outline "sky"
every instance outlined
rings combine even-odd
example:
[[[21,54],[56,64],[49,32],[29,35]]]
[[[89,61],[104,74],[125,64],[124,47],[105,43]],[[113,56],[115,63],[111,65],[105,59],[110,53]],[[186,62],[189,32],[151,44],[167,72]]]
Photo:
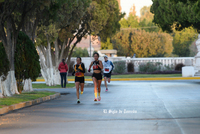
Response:
[[[127,16],[129,13],[130,9],[133,5],[134,3],[136,7],[136,15],[139,16],[140,16],[140,10],[143,6],[147,6],[152,5],[152,0],[121,0],[122,12],[126,12]]]

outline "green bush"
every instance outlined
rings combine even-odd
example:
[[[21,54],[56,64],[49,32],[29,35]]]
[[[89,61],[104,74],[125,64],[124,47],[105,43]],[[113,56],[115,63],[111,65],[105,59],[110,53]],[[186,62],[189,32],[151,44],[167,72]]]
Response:
[[[124,61],[117,61],[113,62],[113,63],[115,67],[113,71],[115,73],[121,74],[125,72],[126,72],[126,62]]]
[[[150,72],[161,71],[162,69],[162,63],[158,62],[154,63],[150,62],[147,62],[147,63],[139,65],[139,71],[142,72]]]
[[[165,65],[164,67],[164,71],[174,71],[174,66],[172,65]]]
[[[130,72],[134,72],[134,64],[131,62],[127,64],[127,71]]]

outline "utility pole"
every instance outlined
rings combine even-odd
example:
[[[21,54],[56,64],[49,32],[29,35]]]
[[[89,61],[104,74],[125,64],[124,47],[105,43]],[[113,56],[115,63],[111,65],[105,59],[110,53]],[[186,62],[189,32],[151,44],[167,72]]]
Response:
[[[91,48],[91,35],[89,36],[90,40],[90,57],[92,57]]]

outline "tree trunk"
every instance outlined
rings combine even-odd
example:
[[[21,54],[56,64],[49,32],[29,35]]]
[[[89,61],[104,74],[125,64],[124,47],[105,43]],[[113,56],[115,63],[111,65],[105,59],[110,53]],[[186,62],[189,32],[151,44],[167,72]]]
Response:
[[[26,79],[28,80],[24,80],[24,84],[23,89],[24,92],[29,92],[33,91],[32,84],[32,83],[31,79]]]
[[[8,84],[4,81],[0,80],[0,86],[1,94],[4,96],[11,96],[10,89],[8,88]]]
[[[40,59],[41,73],[45,81],[46,85],[51,86],[53,86],[61,83],[56,82],[60,80],[59,79],[57,80],[54,79],[58,78],[57,75],[55,77],[54,73],[55,75],[55,66],[54,68],[52,64],[51,51],[51,47],[49,42],[48,45],[47,49],[43,52],[41,48],[41,47],[45,47],[43,46],[38,46],[37,49],[38,50]],[[46,53],[46,57],[45,58],[44,53]]]
[[[61,84],[61,80],[60,73],[58,69],[58,67],[54,67],[54,81],[55,85],[60,85]]]
[[[49,73],[49,84],[47,85],[51,86],[54,86],[55,85],[54,82],[54,74],[53,73],[54,71],[52,63],[51,49],[51,45],[49,41],[47,41],[48,43],[47,49],[47,53],[48,57],[47,55],[48,63],[49,64],[47,69]]]
[[[38,46],[37,49],[39,53],[40,60],[41,70],[42,75],[46,83],[46,85],[51,86],[56,85],[60,85],[61,83],[60,73],[58,69],[59,63],[63,60],[61,59],[66,59],[68,56],[68,59],[67,64],[69,65],[70,60],[73,50],[75,47],[77,43],[77,41],[73,46],[71,50],[70,47],[71,41],[66,39],[62,44],[59,40],[59,39],[56,40],[54,44],[55,50],[55,55],[53,54],[51,50],[51,46],[49,42],[48,41],[48,35],[47,37],[47,41],[48,45],[46,49],[45,48],[44,50],[45,46]],[[67,82],[68,84],[68,81]]]
[[[1,87],[0,87],[2,91],[2,95],[5,96],[10,96],[14,94],[19,94],[18,90],[17,89],[17,85],[15,77],[15,72],[13,71],[9,71],[8,75],[5,81],[1,81]]]
[[[10,21],[8,21],[7,24],[7,38],[6,40],[7,44],[4,44],[5,50],[6,50],[6,54],[7,54],[10,65],[10,70],[7,77],[5,81],[2,81],[2,94],[5,96],[10,96],[14,94],[19,94],[17,87],[17,85],[15,75],[14,59],[15,47],[15,43],[16,43],[14,38],[16,37],[14,37],[12,38],[11,32],[12,30]]]

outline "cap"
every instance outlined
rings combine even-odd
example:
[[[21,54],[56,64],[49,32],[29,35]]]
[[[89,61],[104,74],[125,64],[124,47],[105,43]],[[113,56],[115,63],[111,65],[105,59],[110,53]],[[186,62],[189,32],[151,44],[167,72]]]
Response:
[[[106,56],[105,54],[104,58],[108,58],[107,54]]]

